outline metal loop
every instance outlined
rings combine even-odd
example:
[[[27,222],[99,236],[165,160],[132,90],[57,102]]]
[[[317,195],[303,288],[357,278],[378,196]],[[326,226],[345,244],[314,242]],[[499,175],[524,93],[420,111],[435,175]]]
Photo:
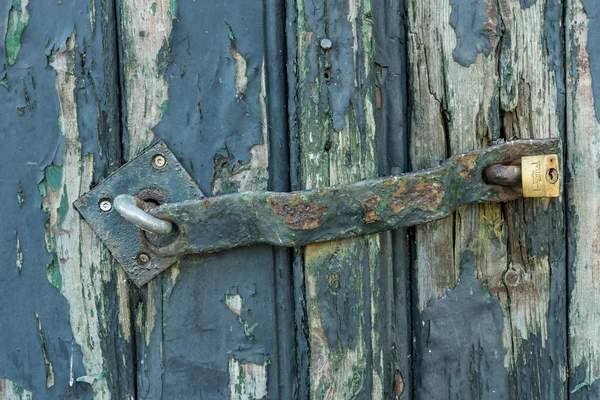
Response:
[[[521,166],[515,165],[509,165],[495,164],[487,167],[484,171],[484,175],[487,182],[493,184],[504,186],[517,187],[517,188],[521,186]]]
[[[113,204],[116,211],[123,217],[137,226],[144,231],[160,235],[166,235],[171,232],[173,225],[170,221],[166,221],[155,217],[149,214],[141,208],[143,205],[143,201],[135,197],[128,195],[122,194],[115,197]]]

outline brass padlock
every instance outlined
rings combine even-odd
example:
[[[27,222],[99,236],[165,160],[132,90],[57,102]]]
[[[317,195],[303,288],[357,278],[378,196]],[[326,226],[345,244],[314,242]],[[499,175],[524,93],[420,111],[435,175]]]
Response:
[[[560,176],[558,162],[558,156],[555,154],[547,155],[525,156],[521,158],[522,181],[523,197],[558,197],[560,192]]]

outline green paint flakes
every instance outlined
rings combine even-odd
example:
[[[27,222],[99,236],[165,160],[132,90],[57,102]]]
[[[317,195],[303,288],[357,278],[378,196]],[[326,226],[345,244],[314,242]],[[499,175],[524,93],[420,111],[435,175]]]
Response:
[[[0,79],[0,86],[4,86],[7,90],[11,90],[10,89],[8,81],[6,74]]]
[[[164,114],[167,110],[169,103],[169,102],[170,101],[166,100],[161,104],[160,109],[159,118],[162,119]]]
[[[15,63],[21,47],[21,36],[27,24],[29,17],[29,15],[26,8],[29,1],[27,0],[13,0],[9,12],[6,31],[5,42],[6,56],[8,64],[12,65]]]
[[[47,193],[46,188],[46,182],[45,180],[41,180],[43,181],[37,184],[38,190],[40,194],[42,197],[46,197]]]
[[[65,184],[60,204],[57,210],[57,214],[59,218],[58,224],[59,228],[69,210],[69,204],[67,192],[67,188],[66,184]]]
[[[63,133],[64,133],[63,124],[61,117],[59,115],[57,122],[58,120],[58,127],[60,132]]]
[[[151,7],[151,11],[152,15],[156,15],[156,9],[157,5],[156,3],[152,3]]]
[[[268,398],[267,385],[267,369],[268,361],[264,364],[255,364],[251,362],[243,363],[235,358],[231,357],[228,364],[229,386],[230,399],[257,399]]]
[[[19,386],[14,382],[12,382],[12,385],[14,393],[20,397],[22,397],[24,393],[24,388],[23,388]]]
[[[33,400],[33,394],[27,390],[23,387],[17,383],[7,379],[0,378],[0,398],[4,400]]]
[[[50,165],[46,167],[44,172],[45,176],[45,180],[48,184],[52,191],[52,192],[56,192],[61,186],[62,180],[62,166],[58,166],[54,164],[50,164]],[[43,194],[45,196],[45,189]]]
[[[583,381],[582,383],[580,383],[573,388],[570,393],[573,394],[580,390],[581,389],[589,385]]]
[[[49,282],[57,289],[62,293],[62,276],[60,270],[58,259],[55,252],[53,255],[53,260],[48,264],[46,264],[45,268],[46,276]]]
[[[168,16],[173,19],[177,18],[176,17],[178,6],[178,0],[170,0],[170,8],[168,12]]]
[[[100,379],[100,375],[85,375],[76,378],[76,382],[82,383],[86,383],[92,385],[99,377]]]

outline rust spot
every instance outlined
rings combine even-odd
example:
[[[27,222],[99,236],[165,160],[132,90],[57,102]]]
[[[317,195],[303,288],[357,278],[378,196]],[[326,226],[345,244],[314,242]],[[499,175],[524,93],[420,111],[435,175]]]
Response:
[[[312,39],[313,31],[307,31],[306,34],[306,43],[310,43]]]
[[[376,105],[377,109],[381,109],[382,107],[382,94],[380,86],[376,86]]]
[[[336,292],[340,290],[341,286],[340,279],[340,274],[338,273],[336,274],[329,272],[328,281],[329,286],[332,290]]]
[[[206,198],[199,200],[205,207],[207,207],[211,206],[214,200],[215,199],[209,198]]]
[[[400,372],[396,370],[395,377],[395,393],[396,399],[399,399],[403,393],[404,389],[404,381],[402,376]]]
[[[518,272],[512,269],[509,269],[504,275],[504,279],[507,285],[510,286],[516,286],[518,285],[520,281],[520,277]]]
[[[472,154],[474,155],[467,155],[460,158],[460,161],[463,166],[463,170],[460,173],[461,178],[467,180],[471,179],[471,172],[476,165],[476,162],[479,156],[476,154]]]
[[[269,197],[269,203],[275,214],[278,218],[284,221],[285,225],[294,229],[313,229],[319,227],[321,223],[321,218],[328,208],[326,207],[319,207],[313,202],[308,203],[292,200],[280,200],[274,197]]]
[[[371,223],[382,220],[381,216],[376,213],[377,204],[378,205],[381,199],[377,196],[373,196],[366,201],[362,205],[366,212],[364,219],[365,223]]]
[[[444,194],[442,186],[438,183],[418,183],[414,189],[408,189],[402,184],[394,195],[390,204],[395,214],[402,212],[408,205],[415,205],[418,209],[433,211],[437,209],[442,202]]]
[[[497,29],[498,23],[498,10],[495,2],[489,2],[486,7],[486,11],[488,15],[489,19],[488,21],[484,23],[484,28],[486,32],[488,32],[491,46],[495,46],[498,39]]]

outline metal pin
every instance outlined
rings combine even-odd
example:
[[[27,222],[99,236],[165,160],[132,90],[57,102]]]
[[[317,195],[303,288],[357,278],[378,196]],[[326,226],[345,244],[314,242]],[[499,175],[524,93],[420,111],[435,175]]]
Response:
[[[154,167],[159,169],[164,167],[165,166],[167,162],[165,157],[163,155],[157,154],[159,155],[154,156],[152,160],[152,163]]]

